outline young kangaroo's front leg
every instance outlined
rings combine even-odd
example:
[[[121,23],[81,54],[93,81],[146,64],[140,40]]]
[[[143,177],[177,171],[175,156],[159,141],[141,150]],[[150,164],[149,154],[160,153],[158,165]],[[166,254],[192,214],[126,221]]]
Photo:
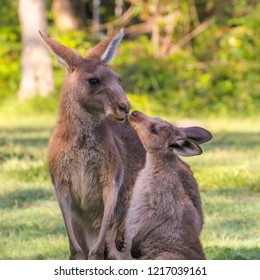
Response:
[[[164,217],[161,215],[160,214],[157,218],[157,220],[153,220],[153,216],[149,219],[147,219],[146,223],[143,224],[143,226],[139,232],[133,237],[132,241],[132,245],[130,250],[133,258],[137,258],[141,257],[141,246],[140,246],[143,241],[151,232],[160,226],[164,223],[168,221],[171,217],[171,215],[168,215]]]
[[[60,185],[55,187],[57,199],[59,203],[64,220],[68,236],[70,247],[70,259],[74,260],[79,259],[86,259],[86,258],[83,253],[82,250],[77,241],[73,230],[72,218],[71,207],[71,200],[70,193],[68,187],[64,184],[60,184]]]
[[[101,227],[98,237],[97,241],[92,249],[90,250],[88,259],[104,259],[105,240],[106,236],[114,211],[115,205],[117,200],[118,188],[116,183],[113,184],[111,184],[103,189],[103,190],[104,212],[102,220]]]

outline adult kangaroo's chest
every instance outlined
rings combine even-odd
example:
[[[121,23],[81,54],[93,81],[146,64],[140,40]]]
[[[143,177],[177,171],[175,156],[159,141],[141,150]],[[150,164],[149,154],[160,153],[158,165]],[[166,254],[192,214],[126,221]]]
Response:
[[[79,206],[82,211],[95,215],[100,211],[101,214],[103,210],[103,190],[106,184],[111,184],[113,182],[115,174],[116,162],[115,155],[112,150],[103,143],[84,143],[80,145],[76,142],[71,148],[66,158],[66,163],[68,171],[72,198],[75,204]]]

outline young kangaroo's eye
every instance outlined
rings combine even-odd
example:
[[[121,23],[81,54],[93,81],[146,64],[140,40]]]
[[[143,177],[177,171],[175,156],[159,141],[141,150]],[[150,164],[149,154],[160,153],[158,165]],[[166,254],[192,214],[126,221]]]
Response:
[[[98,79],[89,79],[88,81],[89,85],[93,87],[96,86],[97,86],[101,84],[101,81]]]
[[[150,132],[154,134],[157,134],[157,131],[155,126],[153,124],[150,128]]]

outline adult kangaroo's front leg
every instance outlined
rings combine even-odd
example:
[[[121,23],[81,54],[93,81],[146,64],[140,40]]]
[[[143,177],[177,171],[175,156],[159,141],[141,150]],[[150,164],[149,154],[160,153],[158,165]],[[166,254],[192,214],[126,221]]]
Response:
[[[113,183],[112,185],[108,186],[103,189],[103,190],[104,212],[102,220],[101,227],[97,240],[97,241],[92,249],[90,250],[88,259],[104,259],[105,242],[106,234],[108,230],[113,215],[116,202],[117,198],[117,188],[115,187]]]
[[[70,259],[74,260],[81,259],[86,259],[82,250],[78,243],[74,233],[72,220],[71,205],[71,198],[69,190],[67,186],[65,185],[60,185],[55,188],[57,197],[61,210],[64,220],[68,236],[70,248]]]

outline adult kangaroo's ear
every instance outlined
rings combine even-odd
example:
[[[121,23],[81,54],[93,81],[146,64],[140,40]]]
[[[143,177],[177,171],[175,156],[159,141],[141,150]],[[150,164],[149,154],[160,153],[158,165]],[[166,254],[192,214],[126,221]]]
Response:
[[[39,34],[44,43],[49,47],[54,54],[60,64],[62,64],[68,71],[73,72],[80,62],[82,58],[78,53],[71,49],[48,37],[44,35],[39,31]]]
[[[195,127],[179,128],[183,133],[184,131],[185,136],[190,139],[197,143],[197,144],[201,144],[210,141],[213,137],[213,135],[209,131],[205,129],[200,127],[194,126]]]
[[[197,155],[202,154],[202,150],[200,146],[198,144],[187,138],[178,138],[169,144],[168,148],[174,152],[176,154],[180,156],[183,156],[188,157]]]
[[[114,55],[118,46],[122,39],[124,35],[124,31],[122,28],[114,37],[105,39],[97,45],[88,51],[88,52],[85,57],[85,59],[96,59],[101,61],[107,64],[110,62]]]

